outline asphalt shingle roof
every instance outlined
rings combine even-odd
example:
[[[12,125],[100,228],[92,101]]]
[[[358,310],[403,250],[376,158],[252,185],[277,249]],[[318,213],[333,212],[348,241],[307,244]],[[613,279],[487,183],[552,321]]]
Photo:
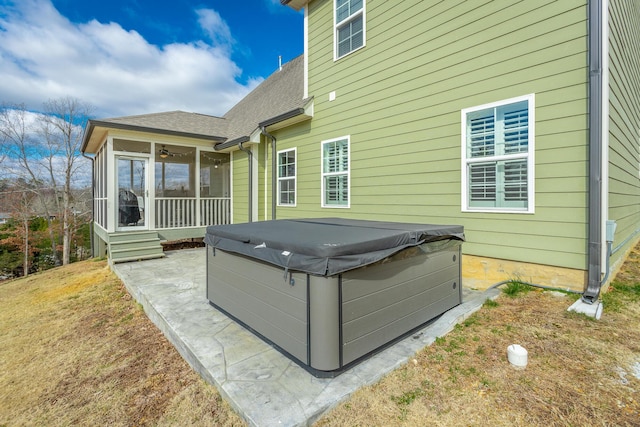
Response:
[[[196,113],[192,113],[181,111],[172,111],[159,113],[113,118],[101,120],[103,122],[163,130],[167,131],[198,134],[210,136],[223,136],[227,132],[228,122],[223,118]]]
[[[258,128],[258,124],[265,121],[304,106],[307,100],[303,99],[304,91],[304,59],[302,55],[283,65],[281,69],[274,73],[228,111],[223,117],[229,121],[229,127],[227,135],[228,140],[232,140],[249,135]]]
[[[83,147],[86,147],[94,126],[134,128],[154,132],[188,134],[229,141],[250,136],[255,130],[259,128],[259,124],[287,113],[303,108],[309,99],[303,99],[304,91],[304,56],[300,55],[283,66],[260,84],[226,113],[223,117],[180,111],[174,111],[89,121]]]

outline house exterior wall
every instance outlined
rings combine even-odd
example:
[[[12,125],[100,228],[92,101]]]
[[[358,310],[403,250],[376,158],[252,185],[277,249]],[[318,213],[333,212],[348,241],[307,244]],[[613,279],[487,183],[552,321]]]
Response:
[[[473,8],[463,1],[366,2],[366,46],[334,62],[333,55],[333,0],[314,0],[308,5],[308,94],[314,97],[315,114],[311,122],[277,131],[278,150],[297,147],[297,207],[278,208],[278,218],[342,216],[350,218],[432,223],[452,223],[464,225],[467,240],[462,248],[465,254],[484,258],[550,266],[575,272],[570,280],[582,281],[586,267],[588,139],[587,124],[587,8],[584,1],[504,2],[477,2]],[[463,109],[530,94],[535,95],[535,213],[493,213],[463,212],[461,208],[461,113]],[[350,138],[350,208],[321,208],[321,141],[346,136]],[[517,271],[504,271],[503,278],[515,275]],[[579,288],[584,283],[568,283]]]
[[[241,223],[248,222],[249,218],[248,217],[249,207],[248,200],[249,192],[248,185],[249,181],[247,153],[237,150],[231,153],[232,168],[233,174],[232,183],[233,205],[232,213],[233,223]]]
[[[268,145],[264,143],[264,137],[261,137],[262,142],[258,147],[259,151],[258,162],[258,193],[260,196],[258,202],[258,220],[266,220],[271,212],[270,205],[268,205],[268,201],[270,193],[270,181],[267,172],[271,165],[271,155]]]
[[[610,30],[609,45],[609,163],[609,218],[618,222],[613,247],[612,265],[620,264],[626,254],[636,243],[640,234],[640,64],[640,3],[621,0],[611,0],[609,6],[609,26]]]

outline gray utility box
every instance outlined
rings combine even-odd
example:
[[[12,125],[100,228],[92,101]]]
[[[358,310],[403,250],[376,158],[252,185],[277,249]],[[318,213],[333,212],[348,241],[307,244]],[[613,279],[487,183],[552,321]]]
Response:
[[[314,375],[320,377],[333,377],[369,355],[409,333],[462,302],[461,275],[461,245],[464,238],[462,227],[332,219],[282,220],[208,227],[205,239],[207,246],[207,297],[211,304],[229,315],[272,344]]]

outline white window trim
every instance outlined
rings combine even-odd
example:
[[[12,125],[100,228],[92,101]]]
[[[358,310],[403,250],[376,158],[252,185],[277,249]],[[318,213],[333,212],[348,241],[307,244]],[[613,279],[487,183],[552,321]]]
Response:
[[[535,93],[508,99],[473,107],[467,108],[461,110],[461,208],[462,212],[488,213],[512,213],[531,214],[535,213]],[[528,168],[527,169],[527,209],[511,208],[507,207],[485,208],[487,207],[475,208],[469,206],[468,182],[468,164],[474,162],[467,158],[467,115],[477,111],[499,107],[524,101],[527,101],[529,110],[528,143],[528,148],[526,156]],[[500,160],[507,160],[515,155],[500,156]],[[522,157],[520,154],[514,157]]]
[[[366,0],[362,0],[363,4],[361,10],[351,15],[347,18],[340,22],[337,22],[337,0],[333,0],[333,18],[334,26],[333,30],[334,46],[334,62],[346,57],[366,47]],[[338,56],[338,26],[346,22],[351,20],[358,15],[362,15],[363,25],[363,45],[341,56]]]
[[[350,175],[351,169],[350,162],[351,164],[351,157],[350,150],[351,146],[350,139],[350,135],[349,135],[321,141],[320,148],[320,161],[321,183],[321,208],[346,209],[350,208],[351,194],[350,185],[351,187],[351,179]],[[332,175],[341,175],[345,174],[344,172],[336,173],[324,173],[324,144],[342,140],[347,140],[347,154],[348,158],[346,175],[347,177],[347,205],[327,205],[325,202],[325,176]]]
[[[297,207],[297,166],[298,163],[297,148],[293,148],[291,149],[281,150],[277,152],[277,183],[278,181],[277,190],[277,206],[282,207]],[[294,167],[294,176],[281,177],[279,176],[280,166],[279,162],[281,153],[291,152],[293,150],[295,160]],[[293,179],[294,183],[294,204],[282,204],[280,197],[281,193],[280,188],[280,180],[290,180]]]

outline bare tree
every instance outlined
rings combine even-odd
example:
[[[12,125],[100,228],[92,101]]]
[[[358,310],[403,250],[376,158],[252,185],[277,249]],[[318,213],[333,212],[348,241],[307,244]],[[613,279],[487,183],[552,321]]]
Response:
[[[62,197],[62,205],[59,210],[61,214],[63,243],[63,265],[69,264],[72,235],[74,230],[72,209],[73,205],[72,190],[72,181],[80,166],[80,151],[84,126],[87,121],[92,110],[91,106],[75,98],[68,97],[48,101],[44,104],[45,110],[41,118],[41,128],[45,143],[48,148],[47,167],[53,187],[60,190]],[[61,174],[62,185],[58,185],[58,178]]]
[[[77,99],[68,97],[47,101],[44,105],[44,111],[40,113],[29,112],[24,105],[3,105],[0,109],[0,138],[7,155],[4,163],[16,163],[11,169],[13,176],[22,178],[27,182],[39,184],[38,198],[49,226],[55,264],[59,264],[52,218],[56,217],[60,218],[62,239],[62,264],[69,264],[72,238],[74,232],[72,207],[74,203],[72,195],[73,181],[80,166],[80,152],[83,130],[92,108]]]
[[[16,227],[15,234],[4,239],[4,242],[13,245],[21,250],[23,255],[23,274],[26,278],[30,269],[30,258],[32,254],[32,249],[30,243],[31,238],[30,233],[30,221],[33,216],[33,207],[32,203],[37,194],[22,180],[17,180],[13,185],[7,189],[2,198],[3,206],[19,226]]]
[[[1,179],[5,178],[6,172],[7,167],[6,169],[5,163],[7,147],[7,140],[4,134],[0,130],[0,179]]]
[[[0,137],[3,141],[6,156],[4,160],[6,173],[29,185],[39,201],[40,214],[47,219],[52,249],[52,254],[55,264],[59,264],[59,259],[57,255],[56,240],[52,219],[54,217],[50,201],[45,190],[51,190],[53,184],[49,182],[44,172],[47,168],[43,168],[42,159],[47,157],[46,152],[36,137],[36,115],[28,111],[23,103],[11,105],[4,104],[0,109]]]

